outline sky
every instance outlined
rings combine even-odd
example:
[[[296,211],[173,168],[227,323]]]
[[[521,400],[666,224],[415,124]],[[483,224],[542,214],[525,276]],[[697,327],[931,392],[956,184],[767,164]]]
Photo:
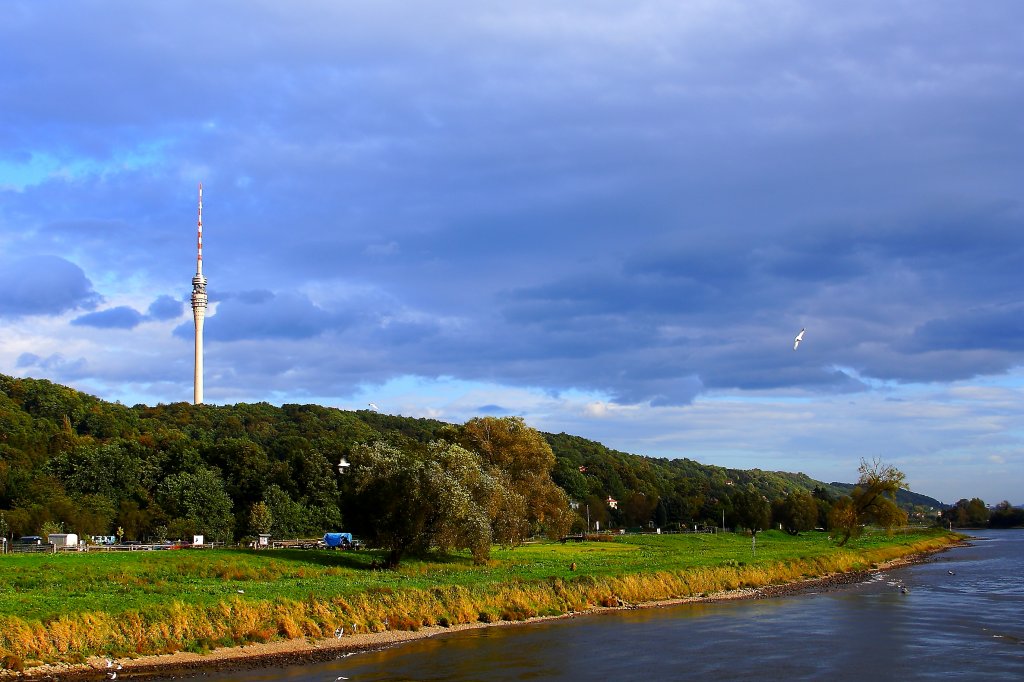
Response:
[[[853,482],[862,459],[896,465],[914,490],[951,504],[964,497],[1024,504],[1024,206],[1024,4],[1011,0],[752,1],[700,0],[453,2],[446,0],[151,1],[8,0],[0,21],[0,374],[52,380],[128,406],[193,400],[191,281],[196,269],[197,188],[203,184],[204,267],[210,300],[205,326],[205,401],[311,403],[460,422],[483,415],[518,415],[542,431],[580,435],[626,452],[743,469],[802,472],[818,480]]]

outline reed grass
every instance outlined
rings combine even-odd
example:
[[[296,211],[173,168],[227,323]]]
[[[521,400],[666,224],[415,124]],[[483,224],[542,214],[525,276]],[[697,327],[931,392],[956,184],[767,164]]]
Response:
[[[331,637],[338,627],[347,635],[391,629],[415,631],[422,626],[518,620],[631,603],[697,597],[870,568],[903,556],[938,549],[958,540],[958,536],[933,530],[893,536],[870,534],[851,547],[836,548],[822,533],[794,537],[772,531],[759,535],[756,553],[752,553],[749,537],[730,534],[695,536],[623,536],[612,542],[572,544],[536,543],[510,550],[496,549],[488,566],[474,566],[470,556],[455,555],[408,562],[395,571],[372,570],[374,552],[196,550],[179,552],[54,555],[11,555],[0,557],[0,668],[12,670],[44,662],[77,662],[94,655],[133,656],[186,650],[204,653],[216,647],[284,639]]]

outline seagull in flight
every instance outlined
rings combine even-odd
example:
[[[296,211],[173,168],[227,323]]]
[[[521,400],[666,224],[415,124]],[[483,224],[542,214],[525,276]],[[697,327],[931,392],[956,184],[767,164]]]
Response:
[[[805,330],[803,327],[796,336],[794,340],[793,350],[796,351],[804,336]]]
[[[367,405],[369,405],[369,407],[372,411],[376,412],[378,411],[378,407],[375,403],[371,402]]]

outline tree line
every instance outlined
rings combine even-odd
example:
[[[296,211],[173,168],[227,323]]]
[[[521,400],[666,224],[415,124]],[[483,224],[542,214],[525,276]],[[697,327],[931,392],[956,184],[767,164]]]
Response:
[[[942,518],[950,527],[969,528],[1010,528],[1024,526],[1024,508],[1017,508],[1012,506],[1009,501],[1004,500],[990,509],[981,498],[966,499],[962,498],[950,508],[943,511]]]
[[[127,539],[178,539],[201,533],[211,540],[231,541],[264,532],[280,538],[317,536],[327,530],[352,530],[370,544],[387,549],[388,562],[397,563],[405,553],[460,547],[483,561],[493,542],[512,546],[537,533],[554,537],[597,527],[685,529],[713,526],[758,529],[777,523],[794,533],[838,523],[832,509],[852,492],[799,474],[724,469],[684,459],[670,460],[621,453],[576,436],[540,433],[515,417],[480,417],[461,424],[307,405],[255,403],[219,406],[182,403],[126,407],[48,381],[0,376],[0,531],[13,537],[60,528],[83,536],[116,534]]]

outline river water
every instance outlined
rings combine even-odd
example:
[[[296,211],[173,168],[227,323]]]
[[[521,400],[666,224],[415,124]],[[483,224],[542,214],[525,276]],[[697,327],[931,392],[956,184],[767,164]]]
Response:
[[[235,682],[249,681],[332,682],[344,677],[353,682],[404,680],[442,682],[548,680],[857,680],[1024,680],[1024,531],[980,531],[969,545],[942,552],[926,563],[878,574],[868,581],[827,591],[765,600],[750,600],[604,613],[525,625],[462,631],[322,663],[202,675],[202,679]]]

